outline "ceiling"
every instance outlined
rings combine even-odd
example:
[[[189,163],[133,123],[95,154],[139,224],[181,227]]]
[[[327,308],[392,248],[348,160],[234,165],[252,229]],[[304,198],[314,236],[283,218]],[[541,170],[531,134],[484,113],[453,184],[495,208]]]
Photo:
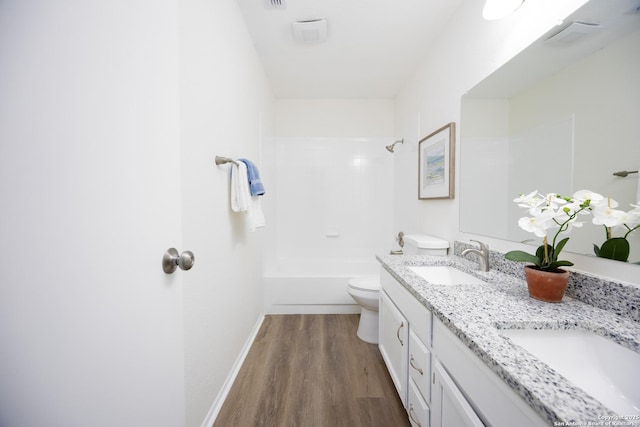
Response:
[[[463,0],[237,0],[245,19],[247,27],[275,94],[279,98],[393,98],[401,89],[423,59],[427,48],[439,34]],[[292,22],[308,19],[324,18],[328,21],[327,30],[328,36],[325,42],[303,43],[293,41]],[[272,1],[281,2],[286,6],[283,10],[264,6]]]

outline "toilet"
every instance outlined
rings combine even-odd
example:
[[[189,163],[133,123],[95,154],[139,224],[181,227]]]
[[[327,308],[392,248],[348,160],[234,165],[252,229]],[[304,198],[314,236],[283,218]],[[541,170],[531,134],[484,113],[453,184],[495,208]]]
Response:
[[[379,299],[380,281],[378,276],[363,276],[349,279],[347,290],[351,296],[361,307],[360,321],[357,332],[357,336],[363,341],[374,344],[378,344],[378,313]]]
[[[406,255],[420,255],[443,256],[447,256],[449,245],[449,241],[425,234],[410,234],[403,237],[405,244],[403,248],[403,253]]]
[[[357,335],[363,341],[374,344],[378,344],[378,316],[380,281],[379,276],[364,276],[352,278],[348,280],[347,291],[350,295],[361,307],[361,312]],[[405,255],[421,255],[446,256],[449,246],[449,242],[439,238],[423,234],[404,235],[404,240],[405,244],[403,250]]]

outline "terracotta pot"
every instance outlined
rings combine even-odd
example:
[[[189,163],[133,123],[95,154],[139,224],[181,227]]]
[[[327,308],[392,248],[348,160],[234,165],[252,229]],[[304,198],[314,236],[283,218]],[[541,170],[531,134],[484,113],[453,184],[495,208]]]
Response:
[[[569,272],[561,269],[559,269],[554,272],[542,271],[533,266],[525,266],[525,273],[529,294],[532,298],[547,302],[551,302],[556,303],[561,301],[567,286]]]

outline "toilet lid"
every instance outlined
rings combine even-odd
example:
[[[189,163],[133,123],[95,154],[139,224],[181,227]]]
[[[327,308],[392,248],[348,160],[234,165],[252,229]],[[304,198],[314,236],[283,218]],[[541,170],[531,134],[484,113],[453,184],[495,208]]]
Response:
[[[363,277],[351,278],[348,282],[351,287],[363,290],[367,290],[376,291],[380,289],[380,282],[378,276],[367,276]]]

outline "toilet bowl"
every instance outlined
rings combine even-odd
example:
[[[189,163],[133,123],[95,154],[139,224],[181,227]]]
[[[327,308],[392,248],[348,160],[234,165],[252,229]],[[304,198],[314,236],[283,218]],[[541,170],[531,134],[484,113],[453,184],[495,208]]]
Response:
[[[379,301],[380,281],[378,276],[364,276],[362,277],[353,278],[348,281],[347,291],[350,295],[361,307],[361,312],[357,335],[363,341],[374,344],[378,344],[378,315]],[[449,245],[448,241],[433,236],[422,234],[412,234],[408,235],[404,235],[404,255],[417,255],[446,256],[448,251]]]
[[[380,282],[378,276],[366,276],[349,279],[348,282],[347,291],[351,296],[361,307],[360,321],[357,332],[357,336],[363,341],[374,344],[378,344],[378,313]]]

